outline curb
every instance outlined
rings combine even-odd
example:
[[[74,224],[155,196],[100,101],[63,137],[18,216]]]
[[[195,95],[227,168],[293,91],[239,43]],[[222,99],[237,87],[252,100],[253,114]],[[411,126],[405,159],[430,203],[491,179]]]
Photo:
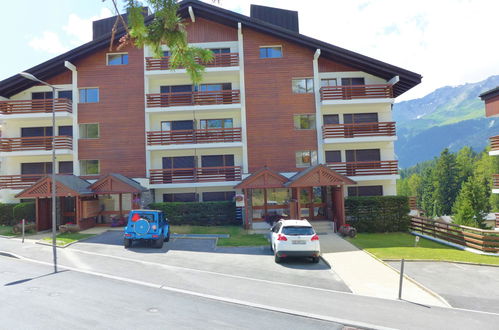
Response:
[[[479,266],[490,267],[499,267],[499,265],[495,264],[488,264],[478,263],[459,261],[444,260],[426,259],[405,259],[405,261],[412,262],[433,262],[450,263]],[[402,259],[381,259],[386,262],[396,261],[400,261]]]
[[[91,238],[93,238],[96,236],[101,235],[99,234],[91,234],[94,235],[86,238],[83,238],[79,240],[65,244],[65,245],[56,245],[57,248],[65,248],[70,246],[76,243],[82,242]],[[42,240],[44,239],[41,239],[35,242],[35,244],[38,244],[48,246],[53,246],[52,243],[47,243]]]

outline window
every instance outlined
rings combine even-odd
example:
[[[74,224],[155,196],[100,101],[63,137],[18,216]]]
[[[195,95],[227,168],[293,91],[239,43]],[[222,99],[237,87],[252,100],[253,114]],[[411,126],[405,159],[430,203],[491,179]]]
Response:
[[[341,83],[343,86],[350,85],[365,85],[365,81],[363,77],[358,77],[360,78],[343,78],[341,79]]]
[[[72,126],[59,126],[58,129],[59,136],[73,136],[73,131]]]
[[[127,53],[123,53],[121,54],[107,54],[107,64],[108,66],[123,65],[127,65],[128,63],[128,55]]]
[[[59,161],[59,173],[66,174],[73,174],[73,162],[71,161]]]
[[[373,161],[374,162],[380,161],[380,149],[362,149],[358,150],[346,150],[346,162],[350,162]]]
[[[95,103],[99,102],[99,89],[97,88],[83,88],[79,90],[79,103]]]
[[[33,92],[32,95],[32,99],[35,100],[39,100],[52,99],[53,92]]]
[[[376,113],[356,113],[354,114],[344,114],[344,122],[345,124],[352,123],[371,123],[378,122],[378,114]]]
[[[295,115],[293,116],[294,122],[294,128],[297,129],[314,129],[316,128],[315,121],[315,115]]]
[[[201,165],[203,168],[206,167],[229,167],[234,166],[234,155],[208,155],[204,156],[201,156]]]
[[[52,136],[52,127],[23,127],[25,128],[21,128],[21,137],[33,137],[48,136]]]
[[[165,193],[167,194],[163,194],[163,202],[197,202],[198,200],[198,195],[195,193]]]
[[[323,115],[323,119],[324,125],[337,124],[339,124],[339,115],[335,114],[333,115]]]
[[[383,186],[379,185],[375,186],[358,186],[348,187],[348,196],[382,196],[383,194]]]
[[[296,167],[307,167],[311,166],[316,165],[318,161],[317,158],[317,151],[313,150],[309,151],[299,151],[295,153],[296,163]]]
[[[162,131],[181,130],[193,130],[194,128],[194,121],[192,120],[184,120],[180,121],[162,121],[161,124],[161,129]]]
[[[38,163],[21,163],[21,174],[25,175],[28,174],[48,174],[52,173],[52,163],[50,162],[40,162]]]
[[[321,79],[321,87],[328,87],[337,86],[337,80],[336,78],[332,78],[330,79]]]
[[[80,165],[81,175],[98,175],[100,172],[99,160],[80,160]]]
[[[219,54],[230,53],[230,48],[212,48],[214,49],[209,49],[215,54]]]
[[[80,124],[80,138],[85,139],[99,138],[99,124],[95,123],[93,124]]]
[[[202,197],[204,202],[213,201],[233,201],[235,195],[235,191],[225,191],[223,192],[204,192],[202,193]]]
[[[200,120],[200,129],[224,128],[233,128],[233,120],[230,118],[226,118],[222,119],[206,119]]]
[[[341,153],[338,149],[337,151],[327,151],[325,152],[326,158],[326,162],[329,163],[341,162]]]
[[[63,98],[71,100],[73,99],[72,96],[72,91],[70,90],[66,90],[68,91],[59,91],[58,94],[58,98]]]
[[[305,93],[312,93],[314,92],[314,88],[313,79],[311,78],[305,78],[301,79],[292,79],[292,87],[293,93],[300,93],[298,94]]]
[[[263,46],[265,47],[260,47],[260,58],[278,58],[282,57],[282,47],[280,46]]]

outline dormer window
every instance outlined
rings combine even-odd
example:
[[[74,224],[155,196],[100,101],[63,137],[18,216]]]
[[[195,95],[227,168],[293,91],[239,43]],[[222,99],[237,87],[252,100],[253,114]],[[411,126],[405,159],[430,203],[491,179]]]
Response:
[[[264,46],[260,47],[260,58],[281,58],[282,56],[282,46]]]
[[[126,53],[116,53],[114,54],[107,54],[107,64],[108,66],[123,65],[127,65],[128,63],[128,54]]]

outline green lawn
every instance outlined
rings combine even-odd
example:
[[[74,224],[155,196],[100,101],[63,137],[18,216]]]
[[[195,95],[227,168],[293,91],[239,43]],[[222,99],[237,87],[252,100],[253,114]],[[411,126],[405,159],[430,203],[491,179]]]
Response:
[[[263,234],[248,234],[247,231],[240,227],[236,226],[194,226],[185,225],[181,226],[171,226],[171,233],[182,234],[229,234],[231,238],[218,238],[218,246],[254,246],[269,245],[268,241]]]
[[[355,245],[371,253],[381,259],[397,259],[416,260],[420,259],[431,260],[454,261],[488,264],[499,265],[499,256],[486,256],[460,250],[444,245],[422,238],[421,237],[417,247],[414,248],[415,236],[408,233],[375,233],[371,234],[365,233],[360,233],[354,239],[347,239]]]
[[[12,226],[7,226],[1,225],[0,228],[0,235],[5,236],[15,236],[17,235],[12,232]]]
[[[92,234],[71,233],[61,233],[56,236],[56,245],[61,246],[81,240],[87,238],[94,236],[96,235]],[[52,243],[52,237],[46,237],[42,240],[48,243]]]

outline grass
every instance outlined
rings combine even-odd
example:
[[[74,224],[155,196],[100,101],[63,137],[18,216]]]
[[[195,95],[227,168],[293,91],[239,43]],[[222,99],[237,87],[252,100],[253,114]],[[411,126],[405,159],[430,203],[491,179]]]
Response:
[[[1,225],[0,228],[0,235],[5,236],[15,236],[17,235],[12,232],[12,226]]]
[[[84,239],[94,236],[96,235],[92,234],[71,233],[61,233],[56,236],[56,245],[61,246],[78,241]],[[42,240],[49,243],[52,243],[52,237],[46,237],[42,239]]]
[[[362,233],[351,239],[347,239],[354,245],[371,253],[380,259],[403,259],[410,260],[431,260],[452,261],[476,263],[494,265],[499,265],[499,257],[481,255],[470,252],[457,249],[422,238],[421,237],[417,247],[414,247],[415,237],[408,233]]]
[[[219,238],[217,246],[260,246],[270,244],[263,234],[248,234],[247,231],[240,227],[236,226],[195,226],[184,225],[180,226],[171,226],[171,232],[178,234],[229,234],[230,238]]]

